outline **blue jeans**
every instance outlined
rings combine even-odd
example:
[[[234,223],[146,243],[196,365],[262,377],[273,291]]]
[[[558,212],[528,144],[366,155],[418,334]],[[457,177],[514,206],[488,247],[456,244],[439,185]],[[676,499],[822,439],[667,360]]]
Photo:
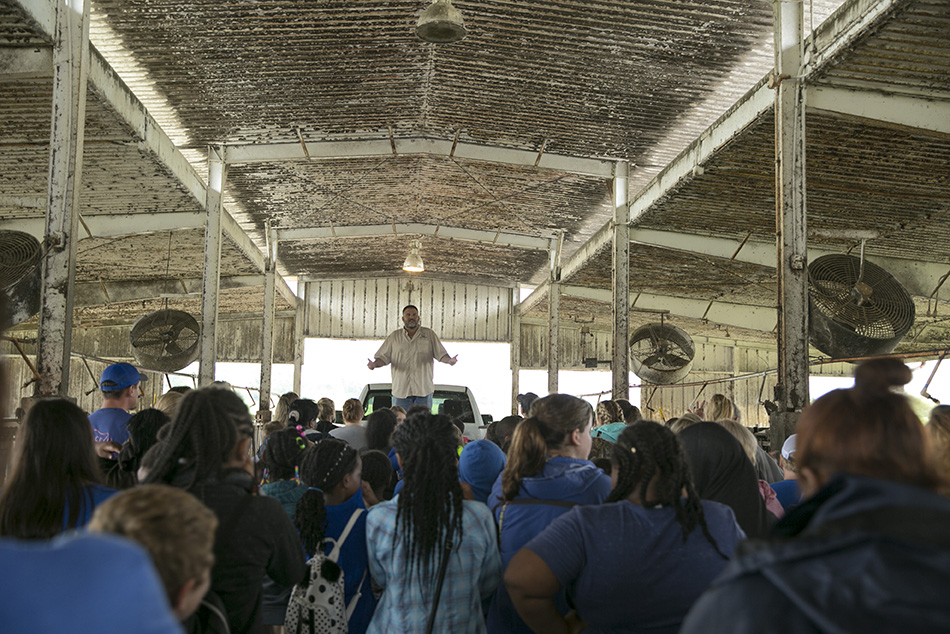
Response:
[[[425,405],[431,412],[433,398],[432,394],[424,396],[411,396],[404,398],[393,397],[393,405],[399,406],[408,411],[409,407],[415,404]]]

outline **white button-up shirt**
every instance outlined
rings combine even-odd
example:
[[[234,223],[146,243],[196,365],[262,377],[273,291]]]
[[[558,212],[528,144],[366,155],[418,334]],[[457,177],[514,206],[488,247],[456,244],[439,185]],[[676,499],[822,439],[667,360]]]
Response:
[[[434,392],[433,373],[434,360],[440,360],[448,354],[435,332],[428,328],[419,326],[415,335],[411,339],[404,328],[400,328],[389,335],[375,354],[375,358],[392,365],[392,394],[394,398],[406,398],[410,396],[426,396]]]

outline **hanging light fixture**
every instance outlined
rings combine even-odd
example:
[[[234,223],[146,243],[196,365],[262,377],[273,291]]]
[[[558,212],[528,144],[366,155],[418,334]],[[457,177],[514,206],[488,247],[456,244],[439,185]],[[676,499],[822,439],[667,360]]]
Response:
[[[419,19],[415,31],[416,35],[424,41],[434,43],[450,43],[463,39],[467,34],[460,12],[451,4],[451,0],[435,0],[432,4],[424,10]]]
[[[410,252],[403,265],[403,270],[412,273],[416,273],[425,271],[423,261],[419,252],[421,248],[421,242],[418,240],[413,240],[410,245]]]

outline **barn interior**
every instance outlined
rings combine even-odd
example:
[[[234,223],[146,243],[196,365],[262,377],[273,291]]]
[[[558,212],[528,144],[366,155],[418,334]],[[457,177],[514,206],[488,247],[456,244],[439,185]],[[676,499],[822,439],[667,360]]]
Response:
[[[884,339],[909,358],[939,358],[950,346],[950,218],[950,2],[943,0],[666,1],[456,0],[466,33],[460,41],[432,44],[414,33],[429,0],[186,0],[1,0],[0,19],[0,230],[4,236],[0,287],[11,289],[38,268],[61,277],[33,283],[43,306],[15,303],[14,323],[0,347],[12,372],[10,408],[31,394],[68,394],[93,409],[97,374],[108,360],[139,360],[129,332],[148,313],[172,310],[191,314],[198,328],[180,324],[183,341],[155,354],[169,357],[192,345],[201,363],[198,382],[209,382],[215,360],[262,362],[261,401],[268,402],[270,363],[294,363],[298,382],[306,337],[381,338],[393,329],[401,305],[416,302],[443,340],[511,343],[512,396],[519,394],[518,369],[546,369],[554,392],[559,369],[611,369],[615,398],[629,386],[631,336],[646,353],[634,364],[659,365],[656,327],[687,332],[693,351],[688,375],[643,391],[643,410],[681,411],[701,393],[725,392],[744,409],[747,424],[769,425],[765,401],[793,417],[807,401],[807,374],[848,375],[852,365],[832,360],[877,354]],[[846,277],[842,306],[814,295],[825,275]],[[422,273],[401,270],[414,247],[426,263]],[[830,323],[818,349],[807,328]],[[685,353],[683,345],[658,372],[670,370]],[[159,393],[162,366],[147,389]],[[829,255],[825,274],[810,265]]]

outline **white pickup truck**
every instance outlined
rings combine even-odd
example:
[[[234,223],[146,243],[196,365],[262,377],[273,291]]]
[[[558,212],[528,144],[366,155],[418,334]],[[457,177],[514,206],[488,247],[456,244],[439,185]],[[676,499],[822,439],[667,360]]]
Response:
[[[451,415],[465,424],[465,436],[470,439],[480,439],[484,437],[486,428],[492,420],[491,415],[482,415],[471,390],[467,386],[435,385],[433,396],[432,413],[437,414],[442,413]],[[393,402],[391,390],[391,382],[365,385],[359,397],[367,416],[375,409],[392,406]]]

